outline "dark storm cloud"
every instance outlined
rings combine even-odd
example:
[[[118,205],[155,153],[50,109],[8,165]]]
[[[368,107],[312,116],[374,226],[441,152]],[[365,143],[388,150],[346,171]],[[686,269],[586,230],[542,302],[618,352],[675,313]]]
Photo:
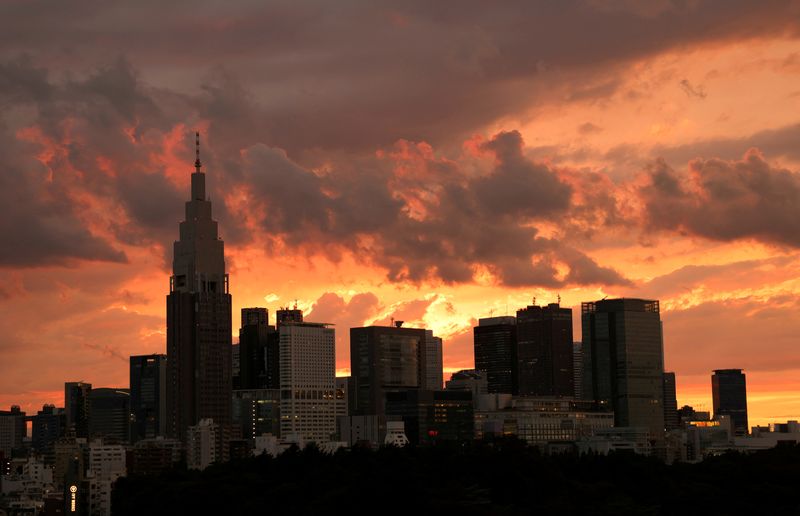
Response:
[[[681,231],[711,239],[726,241],[748,238],[770,243],[795,246],[800,246],[800,174],[771,166],[755,149],[747,152],[742,160],[700,159],[690,162],[688,174],[679,174],[661,160],[650,166],[649,183],[638,192],[645,204],[646,224],[651,228]]]
[[[19,142],[0,126],[0,162],[3,170],[0,177],[0,240],[5,243],[0,247],[0,266],[11,267],[28,267],[40,265],[63,264],[79,259],[125,262],[127,257],[107,241],[92,234],[79,216],[80,208],[68,195],[59,178],[33,157],[36,151],[35,146]]]
[[[617,272],[600,266],[586,255],[555,239],[539,237],[535,222],[568,217],[572,190],[551,170],[522,156],[523,142],[518,132],[499,133],[480,147],[496,158],[494,165],[488,173],[473,178],[451,172],[435,179],[434,190],[424,203],[425,216],[410,217],[407,204],[399,200],[404,188],[392,191],[389,185],[396,178],[377,162],[363,162],[357,173],[347,168],[319,176],[293,162],[282,151],[262,145],[253,146],[244,153],[245,179],[252,187],[254,197],[266,206],[260,224],[268,233],[282,237],[287,244],[314,252],[331,247],[342,247],[353,252],[356,258],[383,267],[392,281],[440,280],[449,283],[473,282],[478,267],[485,266],[506,285],[623,284],[627,281]],[[559,277],[558,264],[565,264],[568,270],[566,277]]]
[[[744,0],[709,0],[694,2],[660,2],[656,8],[643,8],[640,2],[598,2],[586,0],[516,2],[490,6],[479,0],[454,3],[420,1],[397,3],[353,1],[329,2],[157,2],[150,0],[131,6],[122,2],[55,3],[42,1],[6,2],[0,9],[0,55],[13,56],[25,51],[48,66],[70,69],[95,66],[125,53],[154,84],[183,91],[196,91],[210,67],[224,69],[250,92],[262,107],[261,139],[294,155],[303,150],[319,148],[369,150],[391,144],[399,137],[438,144],[459,142],[478,126],[548,99],[584,101],[614,93],[616,82],[608,77],[618,65],[669,49],[708,42],[797,33],[798,7],[789,0],[772,0],[756,3]],[[563,74],[580,69],[589,75],[565,81]]]

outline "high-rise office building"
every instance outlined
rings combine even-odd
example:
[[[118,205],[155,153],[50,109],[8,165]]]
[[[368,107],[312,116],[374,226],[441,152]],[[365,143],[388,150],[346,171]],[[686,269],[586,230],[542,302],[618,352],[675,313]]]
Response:
[[[294,308],[284,307],[281,308],[276,311],[276,326],[285,323],[293,322],[298,323],[303,322],[303,313],[295,304]]]
[[[583,348],[581,342],[573,342],[573,376],[574,398],[578,400],[583,398],[582,389],[582,382],[584,365],[583,362]]]
[[[63,436],[66,430],[66,416],[63,408],[57,408],[53,405],[44,405],[42,409],[36,415],[31,417],[31,444],[33,449],[44,456],[47,463],[50,464],[54,461],[54,445],[57,439]]]
[[[132,441],[166,435],[167,419],[166,415],[167,405],[166,395],[167,381],[167,356],[163,354],[130,356],[130,395],[132,419]]]
[[[13,451],[21,448],[26,432],[25,412],[21,411],[19,406],[13,405],[8,412],[4,410],[0,411],[0,452],[6,457],[11,457]]]
[[[131,404],[129,389],[95,388],[88,395],[90,417],[89,422],[89,433],[90,437],[112,438],[122,443],[130,442],[131,428]]]
[[[428,390],[428,381],[441,382],[441,367],[439,358],[434,358],[432,363],[428,363],[429,353],[429,345],[435,338],[424,329],[402,327],[402,323],[398,321],[395,326],[373,326],[350,329],[351,373],[355,386],[355,406],[351,411],[360,415],[384,415],[385,392],[412,389]],[[431,387],[441,390],[440,383]]]
[[[602,404],[609,404],[614,411],[615,426],[647,428],[652,441],[663,442],[664,428],[663,389],[663,359],[662,328],[658,301],[637,299],[610,299],[582,303],[582,338],[584,359],[583,394],[585,399],[593,399]]]
[[[241,427],[242,438],[251,440],[263,434],[271,434],[275,436],[280,436],[280,391],[276,389],[251,389],[247,390],[233,390],[233,405],[232,414],[233,422]]]
[[[741,369],[722,369],[713,371],[712,380],[713,411],[715,420],[724,415],[731,417],[732,429],[736,436],[746,436],[748,432],[747,400],[746,391],[746,376]]]
[[[512,316],[500,316],[479,319],[479,325],[473,328],[474,342],[474,354],[475,368],[486,373],[488,388],[489,393],[503,393],[512,394],[516,392],[517,349],[516,342],[516,319]]]
[[[92,388],[91,383],[79,382],[65,382],[65,408],[67,431],[74,434],[77,437],[88,437],[89,412],[88,411],[88,395]]]
[[[275,327],[268,324],[268,312],[266,308],[242,308],[242,321],[239,333],[239,389],[279,389],[279,354],[277,333]]]
[[[315,442],[320,443],[329,442],[336,431],[335,418],[336,405],[335,394],[335,330],[324,323],[282,321],[278,326],[280,349],[280,387],[281,393],[280,412],[281,422],[280,429],[282,438],[291,441],[301,443]]]
[[[516,322],[517,348],[517,394],[527,396],[555,396],[570,397],[574,396],[573,377],[573,345],[572,312],[571,308],[561,308],[558,303],[552,303],[545,306],[531,305],[517,311]]]
[[[678,416],[678,410],[676,392],[676,381],[674,372],[665,372],[663,375],[663,400],[665,429],[669,431],[680,427]]]
[[[434,336],[432,330],[426,330],[425,337],[425,359],[426,365],[425,369],[427,378],[425,383],[428,389],[439,390],[443,388],[443,342],[441,338]]]
[[[475,427],[472,396],[470,392],[457,390],[431,390],[409,389],[386,392],[386,417],[401,418],[404,424],[405,433],[412,444],[430,444],[442,441],[470,441],[474,439]]]
[[[167,436],[186,440],[188,428],[207,418],[220,426],[219,437],[224,436],[231,423],[232,368],[231,363],[232,332],[231,325],[231,300],[228,277],[225,271],[224,244],[218,233],[217,222],[212,219],[212,206],[206,195],[205,178],[199,157],[199,135],[195,172],[191,174],[191,199],[185,203],[185,220],[180,223],[180,239],[174,243],[173,275],[170,279],[170,292],[167,297]]]

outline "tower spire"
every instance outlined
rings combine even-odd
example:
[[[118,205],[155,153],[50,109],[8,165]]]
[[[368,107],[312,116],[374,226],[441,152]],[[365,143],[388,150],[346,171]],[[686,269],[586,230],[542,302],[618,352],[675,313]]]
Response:
[[[195,164],[196,172],[198,172],[199,173],[202,166],[200,159],[200,133],[196,131],[196,159]]]

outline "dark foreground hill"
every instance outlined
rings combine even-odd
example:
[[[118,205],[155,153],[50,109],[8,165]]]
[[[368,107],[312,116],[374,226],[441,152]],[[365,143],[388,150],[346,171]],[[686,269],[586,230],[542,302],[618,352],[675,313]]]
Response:
[[[659,515],[800,514],[800,446],[786,446],[750,455],[731,453],[696,464],[678,464],[667,466],[654,459],[629,454],[545,456],[517,441],[491,444],[478,444],[465,448],[421,448],[342,451],[334,455],[324,455],[315,449],[291,450],[276,458],[262,457],[212,466],[203,472],[176,470],[157,477],[120,478],[113,493],[114,516],[201,514],[399,514],[508,515],[512,514]]]

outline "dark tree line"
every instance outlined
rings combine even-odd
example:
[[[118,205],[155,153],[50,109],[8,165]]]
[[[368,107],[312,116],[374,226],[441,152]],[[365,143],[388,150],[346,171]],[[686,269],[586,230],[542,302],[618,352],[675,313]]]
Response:
[[[466,515],[558,514],[603,515],[661,515],[800,514],[800,446],[790,445],[752,454],[729,453],[697,464],[665,465],[656,459],[625,453],[605,455],[544,455],[516,440],[451,448],[443,447],[342,451],[328,456],[313,448],[291,450],[275,458],[264,456],[212,466],[202,472],[176,469],[158,476],[121,478],[114,487],[112,512],[115,516],[199,514],[341,514],[354,513],[391,514],[403,512],[414,516],[431,513]]]

